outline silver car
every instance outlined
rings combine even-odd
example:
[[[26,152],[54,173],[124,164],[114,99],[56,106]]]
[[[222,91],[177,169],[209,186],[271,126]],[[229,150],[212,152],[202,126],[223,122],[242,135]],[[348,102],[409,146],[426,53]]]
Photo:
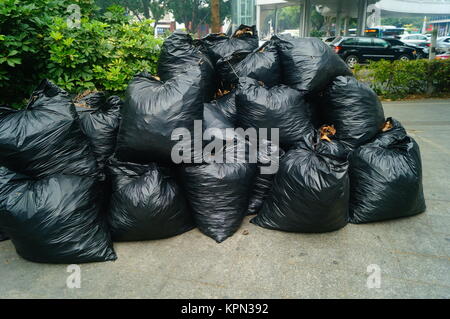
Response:
[[[427,46],[428,42],[429,44],[429,40],[425,35],[419,34],[409,34],[407,35],[402,35],[400,39],[403,42],[409,44],[414,44],[423,47]]]
[[[449,48],[450,50],[450,36],[444,36],[446,37],[441,37],[437,38],[436,47],[439,52],[446,52]]]

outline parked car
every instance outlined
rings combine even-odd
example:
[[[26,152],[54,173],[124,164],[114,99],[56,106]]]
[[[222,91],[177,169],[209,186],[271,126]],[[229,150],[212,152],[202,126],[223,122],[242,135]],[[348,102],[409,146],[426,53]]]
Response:
[[[326,42],[324,43],[329,44],[333,42],[336,37],[334,36],[330,36],[332,37],[323,37],[321,38],[323,42]]]
[[[435,59],[438,60],[443,60],[450,59],[450,52],[446,53],[437,55]]]
[[[411,60],[416,59],[416,50],[413,48],[405,46],[393,46],[383,39],[368,37],[337,37],[330,45],[335,51],[350,67],[354,67],[355,64],[365,62],[369,60],[379,60],[383,59],[390,60]]]
[[[436,44],[436,48],[438,52],[444,52],[448,49],[450,48],[450,36],[445,36],[447,37],[441,37],[437,38]]]
[[[450,48],[445,48],[447,49],[443,50],[443,53],[436,55],[435,59],[438,60],[443,60],[450,59]]]
[[[291,36],[298,37],[300,36],[299,29],[287,29],[280,33],[281,34],[290,34]]]
[[[416,52],[416,58],[419,59],[424,58],[428,58],[429,56],[429,48],[427,47],[423,47],[413,44],[409,44],[402,42],[402,41],[392,37],[385,37],[387,38],[382,38],[393,46],[404,46],[413,48]]]
[[[413,44],[424,47],[427,46],[429,46],[430,41],[425,35],[419,34],[410,34],[406,35],[402,35],[400,38],[401,41],[408,44]]]

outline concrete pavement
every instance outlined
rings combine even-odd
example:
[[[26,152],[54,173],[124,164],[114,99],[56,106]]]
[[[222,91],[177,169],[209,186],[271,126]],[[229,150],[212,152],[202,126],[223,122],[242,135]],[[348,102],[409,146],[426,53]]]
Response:
[[[170,239],[149,242],[119,243],[115,245],[119,259],[115,262],[81,265],[82,280],[80,289],[70,289],[65,286],[68,274],[64,265],[36,264],[20,259],[10,241],[0,243],[0,298],[326,298],[450,298],[450,100],[427,100],[423,101],[384,103],[386,116],[391,116],[400,120],[420,145],[424,169],[424,186],[428,209],[426,213],[414,217],[365,225],[349,225],[336,232],[324,234],[293,234],[259,228],[249,223],[249,218],[245,219],[240,230],[231,238],[219,245],[196,230]],[[368,276],[367,267],[372,264],[379,265],[381,272],[381,287],[369,289],[366,284]]]

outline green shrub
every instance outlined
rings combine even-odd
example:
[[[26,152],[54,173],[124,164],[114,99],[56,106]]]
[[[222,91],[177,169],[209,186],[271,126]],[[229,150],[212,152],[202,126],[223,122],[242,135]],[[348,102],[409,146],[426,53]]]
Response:
[[[409,95],[434,95],[450,92],[450,60],[435,60],[431,61],[423,59],[419,60],[405,61],[395,60],[397,61],[388,61],[384,60],[371,62],[367,65],[359,65],[354,68],[355,76],[360,80],[367,83],[379,95],[385,98],[394,99],[398,99],[406,97]]]
[[[94,64],[94,69],[97,87],[103,89],[116,92],[125,90],[132,77],[141,71],[145,70],[153,74],[157,72],[157,64],[161,47],[163,40],[154,37],[153,21],[149,20],[121,25],[117,28],[111,30],[109,40],[107,45],[108,49],[105,55],[106,59],[105,63],[101,64]]]
[[[28,96],[31,90],[45,73],[47,60],[49,56],[43,40],[48,32],[48,28],[54,16],[68,16],[67,10],[68,4],[78,4],[85,16],[91,16],[95,8],[93,0],[1,0],[0,11],[0,89],[2,93],[0,103],[12,103]]]
[[[48,78],[55,81],[58,85],[72,92],[79,92],[88,89],[94,89],[118,92],[125,90],[130,79],[138,72],[146,70],[152,73],[156,72],[156,67],[161,41],[153,37],[154,31],[151,25],[152,21],[148,20],[141,22],[118,24],[110,24],[97,20],[82,19],[80,29],[69,28],[65,20],[57,18],[50,28],[50,34],[45,40],[49,48],[50,60],[48,67]]]
[[[6,103],[16,105],[26,99],[42,78],[48,78],[71,93],[76,93],[89,89],[105,90],[119,93],[126,89],[127,84],[134,74],[144,70],[155,73],[161,40],[153,38],[154,32],[151,19],[140,22],[130,22],[121,6],[113,6],[100,16],[92,0],[0,0],[2,4],[0,8],[0,89],[2,93],[0,97],[0,104]],[[67,22],[69,4],[78,4],[81,8],[82,20],[79,28],[70,28]]]

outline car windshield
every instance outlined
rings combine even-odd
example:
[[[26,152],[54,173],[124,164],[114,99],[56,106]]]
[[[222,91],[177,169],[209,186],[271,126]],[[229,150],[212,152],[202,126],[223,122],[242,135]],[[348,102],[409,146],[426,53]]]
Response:
[[[335,38],[331,43],[331,44],[335,44],[342,40],[342,37],[339,36]]]
[[[341,45],[357,45],[357,38],[346,38],[348,39],[344,39],[341,43]]]
[[[361,46],[371,46],[372,44],[372,38],[368,37],[359,37],[358,40],[358,45]]]
[[[373,41],[373,45],[379,47],[387,47],[389,46],[387,42],[386,41],[382,39],[375,38],[371,41]]]

